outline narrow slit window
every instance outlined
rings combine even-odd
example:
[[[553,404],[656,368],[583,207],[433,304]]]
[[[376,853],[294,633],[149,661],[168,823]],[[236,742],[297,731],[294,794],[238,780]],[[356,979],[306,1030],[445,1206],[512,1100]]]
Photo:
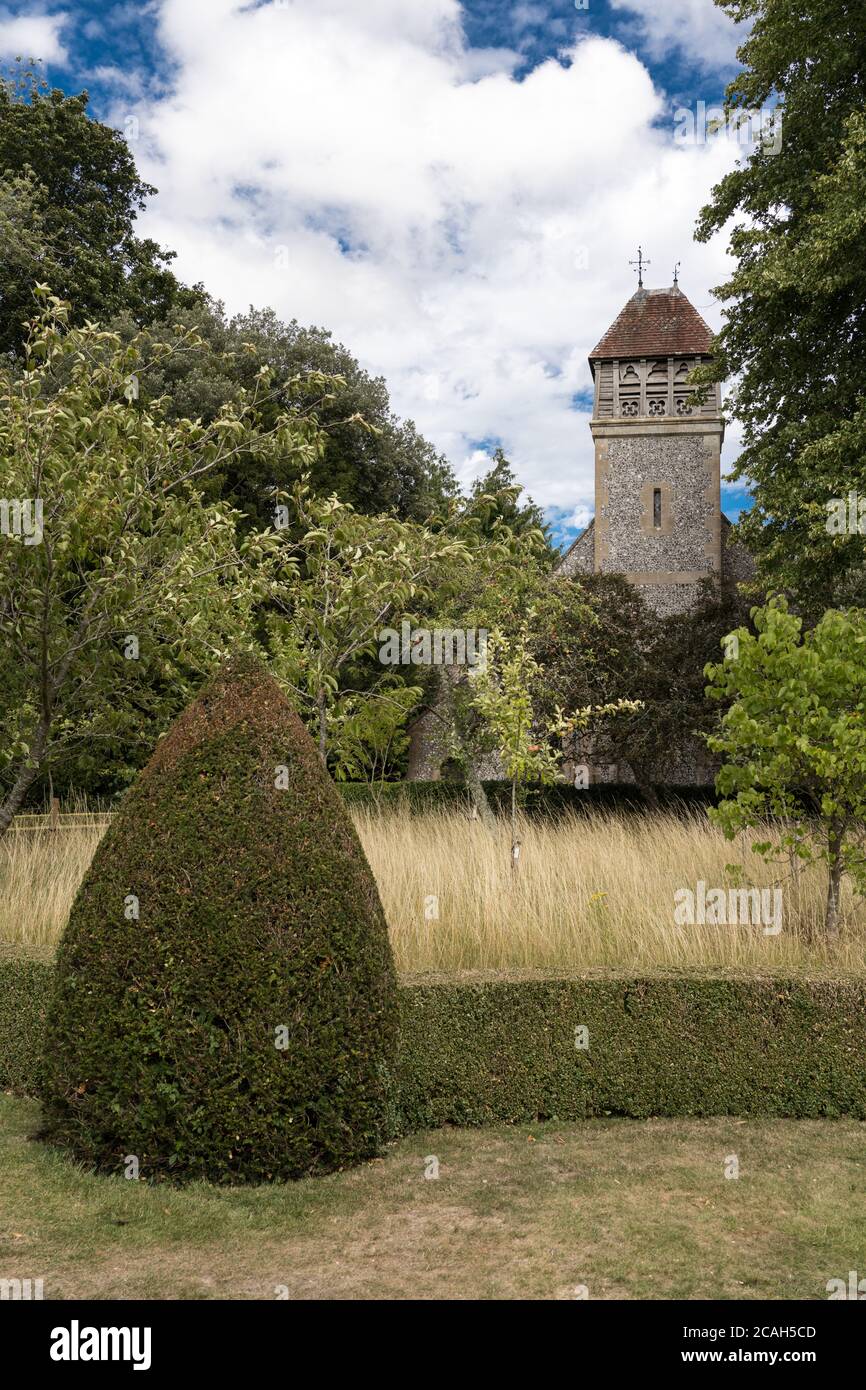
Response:
[[[660,529],[662,524],[661,505],[661,489],[656,487],[653,491],[653,524],[654,528]]]

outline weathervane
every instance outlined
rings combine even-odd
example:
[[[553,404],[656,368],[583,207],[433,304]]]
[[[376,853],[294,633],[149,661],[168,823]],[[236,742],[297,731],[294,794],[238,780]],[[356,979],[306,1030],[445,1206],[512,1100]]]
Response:
[[[638,257],[636,261],[630,261],[629,264],[637,269],[638,277],[638,289],[643,288],[643,269],[652,263],[643,259],[642,253],[642,249],[639,245],[638,252]]]
[[[673,286],[676,287],[678,286],[678,272],[681,265],[681,261],[678,261],[674,267],[673,278]]]

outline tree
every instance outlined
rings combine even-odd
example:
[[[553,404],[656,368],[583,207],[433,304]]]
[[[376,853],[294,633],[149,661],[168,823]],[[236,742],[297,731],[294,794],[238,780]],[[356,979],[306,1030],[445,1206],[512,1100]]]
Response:
[[[270,1181],[321,1173],[372,1157],[395,1131],[397,987],[387,928],[375,882],[346,811],[308,736],[269,674],[244,657],[221,671],[171,728],[124,801],[85,878],[59,947],[41,1082],[48,1137],[102,1170],[150,1180]]]
[[[55,767],[85,747],[94,759],[117,750],[134,766],[134,746],[151,743],[200,678],[239,637],[251,642],[252,611],[264,588],[270,538],[253,534],[238,542],[235,513],[223,503],[204,505],[201,480],[240,450],[259,456],[312,460],[321,444],[315,422],[292,416],[263,429],[255,393],[208,424],[166,421],[159,401],[142,410],[134,398],[143,368],[135,341],[123,348],[117,338],[94,327],[68,328],[66,307],[40,290],[47,303],[25,346],[25,369],[0,367],[0,673],[5,695],[0,724],[5,793],[0,810],[0,833],[4,832],[42,768]],[[266,375],[257,385],[267,395]],[[183,336],[173,350],[184,351]]]
[[[384,647],[383,630],[409,619],[430,592],[435,576],[443,564],[459,563],[465,547],[448,531],[439,532],[391,517],[365,517],[335,497],[316,498],[305,479],[289,494],[276,494],[276,506],[282,509],[277,571],[271,597],[274,608],[266,620],[269,647],[273,655],[273,669],[313,731],[323,765],[331,756],[338,766],[352,767],[357,761],[361,701],[367,724],[373,718],[372,707],[377,706],[376,718],[394,733],[422,692],[416,684],[407,689],[400,677],[401,665],[391,659],[370,671],[371,661]],[[334,742],[339,731],[347,742]],[[355,687],[356,679],[364,682],[361,691]]]
[[[765,824],[768,816],[779,822],[779,844],[792,850],[799,861],[827,863],[825,935],[831,942],[839,936],[840,893],[843,874],[849,874],[858,893],[866,892],[866,853],[863,824],[866,816],[866,612],[827,610],[814,629],[803,634],[803,620],[789,611],[785,599],[776,598],[752,613],[757,636],[742,627],[726,639],[726,659],[706,668],[711,698],[732,700],[717,734],[708,736],[709,747],[726,759],[716,781],[723,800],[710,814],[730,840],[740,829]],[[769,859],[773,853],[772,841],[760,840],[752,848]]]
[[[664,780],[672,754],[692,762],[706,756],[705,734],[714,729],[720,717],[718,707],[706,700],[704,666],[716,657],[721,639],[737,625],[748,621],[749,607],[734,586],[705,581],[698,601],[685,612],[661,618],[649,608],[639,589],[617,574],[588,574],[551,583],[537,617],[534,650],[542,673],[538,707],[541,718],[550,717],[557,707],[599,709],[601,714],[590,713],[582,725],[573,754],[576,764],[626,765],[647,804],[659,807],[656,784]],[[611,713],[608,707],[617,700],[626,702],[619,713]]]
[[[482,668],[472,676],[472,702],[491,734],[511,785],[511,868],[516,871],[520,845],[517,832],[517,787],[530,779],[549,784],[555,781],[563,756],[563,742],[586,730],[590,724],[603,725],[605,720],[638,711],[639,704],[618,697],[602,705],[570,706],[565,710],[557,703],[545,717],[540,714],[538,697],[550,689],[544,678],[546,673],[534,654],[533,647],[538,644],[537,614],[530,610],[522,629],[508,637],[496,631],[488,640],[486,658]]]
[[[517,825],[517,787],[532,778],[546,784],[554,781],[559,759],[557,748],[549,741],[549,736],[562,734],[562,721],[557,718],[540,728],[533,698],[533,686],[539,676],[539,666],[531,652],[530,613],[527,625],[508,638],[498,631],[488,635],[484,664],[470,674],[472,707],[477,710],[491,735],[511,785],[511,870],[516,873],[520,848]]]
[[[652,770],[658,778],[667,758],[675,751],[693,764],[706,752],[706,736],[717,728],[721,711],[718,703],[707,700],[705,666],[716,659],[727,635],[737,628],[750,625],[750,605],[734,584],[719,585],[712,579],[702,581],[699,597],[690,610],[669,616],[658,625],[645,658],[649,671],[642,708],[625,730],[624,754],[639,783]]]
[[[34,254],[39,257],[39,244],[50,249],[52,262],[51,285],[54,292],[73,303],[79,323],[91,318],[103,321],[127,309],[139,325],[165,316],[174,305],[193,303],[199,292],[182,289],[169,267],[174,253],[161,250],[152,239],[137,237],[133,228],[137,215],[157,190],[140,180],[128,145],[119,133],[88,117],[88,93],[71,96],[52,90],[30,70],[20,68],[9,78],[0,78],[0,176],[8,183],[27,178],[41,224],[34,230]],[[30,291],[34,280],[30,263],[3,258],[4,281],[0,306],[0,352],[20,353],[23,336],[22,318],[29,318],[35,309]]]
[[[549,546],[545,532],[533,526],[512,527],[506,519],[512,513],[521,489],[511,482],[498,492],[479,493],[452,504],[445,514],[432,523],[437,532],[455,534],[464,545],[460,555],[441,564],[427,612],[428,623],[441,629],[473,632],[480,637],[492,630],[509,637],[519,632],[528,612],[543,601],[549,576]],[[492,832],[496,824],[478,770],[485,755],[496,749],[496,732],[477,707],[468,666],[432,665],[425,683],[425,711],[448,747],[450,760],[464,775],[475,813]]]
[[[540,606],[535,648],[543,677],[538,706],[542,717],[550,718],[558,705],[569,710],[584,707],[605,708],[618,699],[646,702],[652,698],[655,676],[650,653],[658,624],[638,589],[618,574],[588,574],[576,579],[554,579],[543,602]],[[626,743],[636,727],[636,715],[628,708],[619,718],[589,714],[571,751],[578,766],[587,760],[598,764],[629,761]],[[642,762],[631,769],[651,803],[656,797]],[[642,702],[641,717],[646,713]]]
[[[491,535],[494,521],[504,522],[514,534],[523,534],[531,531],[543,536],[553,563],[554,551],[542,509],[529,497],[522,498],[523,487],[518,483],[513,469],[501,447],[496,447],[491,467],[482,477],[475,480],[470,491],[470,506],[477,506]]]
[[[43,211],[44,197],[32,173],[13,175],[0,174],[0,319],[17,325],[21,337],[24,321],[30,319],[36,308],[33,293],[33,284],[58,282],[62,277],[62,271],[49,243]]]
[[[827,504],[854,491],[866,493],[866,413],[866,120],[862,108],[862,75],[866,61],[866,31],[860,6],[838,0],[716,0],[734,19],[754,21],[738,55],[744,67],[728,88],[726,106],[732,120],[777,102],[774,138],[723,179],[699,218],[697,238],[704,241],[733,221],[729,246],[738,263],[731,277],[715,291],[727,307],[715,363],[695,374],[696,381],[736,379],[728,406],[743,424],[743,449],[732,476],[752,480],[756,506],[741,518],[737,534],[756,553],[763,590],[786,588],[816,617],[826,605],[865,601],[862,537],[827,533]]]
[[[342,694],[330,713],[328,766],[336,781],[385,781],[404,762],[409,742],[406,724],[419,699],[420,689],[395,673],[371,693],[368,688]]]
[[[180,321],[203,341],[199,353],[161,360],[150,373],[150,391],[171,397],[170,416],[212,420],[223,405],[237,400],[241,391],[250,388],[262,366],[269,369],[272,381],[271,409],[274,418],[283,411],[315,412],[324,432],[324,450],[309,471],[313,491],[324,497],[333,494],[367,516],[393,512],[402,519],[420,521],[445,506],[457,487],[445,458],[419,434],[411,421],[399,421],[392,411],[385,380],[368,375],[346,347],[334,342],[327,330],[281,322],[272,309],[256,310],[227,319],[221,304],[209,301],[172,313],[170,320],[152,326],[148,335],[155,351],[175,337],[175,324]],[[269,525],[271,492],[274,486],[290,489],[298,479],[289,459],[268,474],[256,460],[239,455],[224,472],[208,481],[208,495],[224,499],[244,513],[249,525]],[[129,315],[112,326],[125,337],[134,336],[136,326]]]
[[[453,499],[426,526],[389,516],[365,517],[337,498],[317,498],[306,479],[281,501],[280,555],[289,563],[287,576],[277,575],[266,630],[275,670],[317,740],[321,755],[337,776],[352,776],[404,742],[403,724],[426,689],[465,766],[473,769],[478,749],[469,747],[481,727],[464,688],[465,669],[437,664],[421,642],[404,650],[402,628],[461,632],[503,620],[508,611],[525,615],[527,597],[542,582],[545,539],[536,529],[515,533],[495,512],[498,498]],[[482,814],[489,814],[482,787],[470,770],[471,789]]]
[[[649,609],[640,592],[620,576],[586,576],[580,583],[595,623],[588,633],[589,651],[580,664],[580,677],[586,688],[585,700],[603,704],[619,696],[640,702],[639,707],[616,717],[589,721],[587,728],[594,761],[627,766],[647,803],[656,808],[660,805],[654,784],[666,781],[664,770],[674,756],[694,765],[706,751],[705,734],[716,728],[720,710],[706,699],[704,667],[716,657],[723,637],[737,625],[748,621],[749,607],[734,586],[719,587],[712,579],[704,581],[698,601],[684,612],[661,619]]]

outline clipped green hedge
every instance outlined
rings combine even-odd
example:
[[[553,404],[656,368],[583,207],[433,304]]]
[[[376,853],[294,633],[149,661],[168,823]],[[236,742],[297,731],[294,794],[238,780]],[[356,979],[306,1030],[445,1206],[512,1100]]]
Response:
[[[728,1114],[798,1117],[847,1115],[866,1119],[866,980],[778,979],[690,973],[624,978],[622,973],[571,978],[485,978],[406,983],[401,991],[402,1041],[399,1078],[405,1128],[529,1121],[538,1118],[578,1119],[604,1113],[631,1117]],[[589,1049],[583,1052],[575,1046],[577,1027],[588,1029]]]
[[[20,1094],[36,1094],[37,1066],[41,1059],[45,1035],[45,1020],[54,980],[53,961],[47,952],[41,956],[23,948],[0,946],[0,1090],[10,1090]]]
[[[446,781],[420,781],[370,784],[364,783],[336,783],[338,789],[349,807],[398,810],[405,813],[468,808],[470,796],[464,784]],[[632,784],[595,784],[585,789],[558,783],[549,786],[529,785],[520,788],[521,805],[528,815],[555,815],[570,811],[582,812],[593,811],[644,812],[650,808],[643,794]],[[661,809],[672,811],[700,809],[716,804],[717,798],[713,788],[705,786],[659,786],[655,789]],[[510,813],[511,783],[503,781],[485,781],[483,785],[494,810],[503,814]]]
[[[551,1117],[569,1120],[604,1114],[632,1116],[733,1114],[798,1118],[845,1115],[866,1120],[866,981],[813,978],[776,979],[688,973],[625,978],[602,972],[577,978],[479,976],[456,979],[429,977],[404,982],[399,992],[401,1020],[399,1076],[403,1131],[437,1126],[519,1122]],[[0,958],[0,1087],[33,1094],[52,969],[45,961]],[[575,1028],[587,1027],[590,1047],[584,1052],[575,1047]]]

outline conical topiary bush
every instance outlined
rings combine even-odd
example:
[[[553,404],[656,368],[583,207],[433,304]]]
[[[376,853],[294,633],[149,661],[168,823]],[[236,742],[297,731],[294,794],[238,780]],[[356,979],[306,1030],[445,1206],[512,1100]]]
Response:
[[[260,1181],[326,1171],[373,1156],[392,1129],[392,1082],[396,1027],[396,981],[384,917],[373,877],[345,809],[308,735],[271,677],[257,663],[242,657],[229,665],[179,717],[124,800],[75,899],[60,949],[41,1080],[47,1136],[103,1170],[137,1172],[143,1179],[204,1177],[216,1181]]]

